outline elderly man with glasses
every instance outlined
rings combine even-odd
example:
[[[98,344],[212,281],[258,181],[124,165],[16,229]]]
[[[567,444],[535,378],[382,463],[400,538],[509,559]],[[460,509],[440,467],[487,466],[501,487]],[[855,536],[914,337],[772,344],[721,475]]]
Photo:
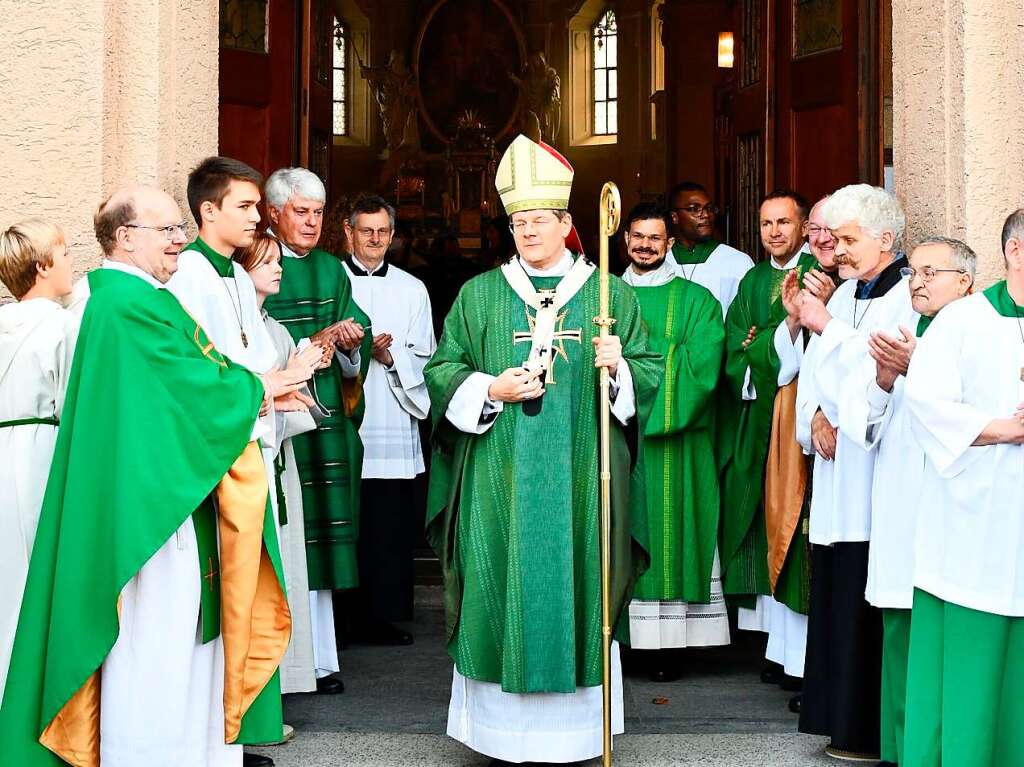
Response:
[[[738,250],[715,239],[715,224],[719,209],[712,202],[705,188],[698,183],[687,181],[677,184],[667,195],[674,231],[675,243],[671,250],[672,258],[678,266],[680,275],[707,288],[721,304],[724,316],[736,294],[740,280],[754,265],[750,257]]]

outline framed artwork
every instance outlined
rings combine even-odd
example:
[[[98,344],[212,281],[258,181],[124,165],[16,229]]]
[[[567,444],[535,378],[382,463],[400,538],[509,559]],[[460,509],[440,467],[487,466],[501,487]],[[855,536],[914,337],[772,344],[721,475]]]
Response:
[[[793,0],[793,58],[797,59],[809,56],[841,49],[843,42],[843,0]]]
[[[459,118],[471,111],[495,140],[506,134],[518,120],[521,94],[508,74],[520,74],[526,58],[525,38],[516,19],[501,0],[437,0],[427,13],[419,30],[413,56],[413,65],[416,76],[420,113],[426,126],[440,141],[448,141],[454,136]]]

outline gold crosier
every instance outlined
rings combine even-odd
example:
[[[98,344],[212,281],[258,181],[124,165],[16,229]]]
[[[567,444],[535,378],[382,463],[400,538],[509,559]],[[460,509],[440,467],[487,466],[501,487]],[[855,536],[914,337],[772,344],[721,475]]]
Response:
[[[603,691],[603,767],[612,767],[612,735],[611,624],[610,586],[611,570],[611,495],[610,442],[610,383],[608,367],[601,367],[600,372],[600,502],[601,583]],[[599,252],[599,315],[593,322],[600,327],[599,338],[607,338],[615,321],[610,315],[609,257],[608,242],[618,229],[621,213],[621,200],[617,185],[607,181],[600,192],[599,213],[600,247]]]

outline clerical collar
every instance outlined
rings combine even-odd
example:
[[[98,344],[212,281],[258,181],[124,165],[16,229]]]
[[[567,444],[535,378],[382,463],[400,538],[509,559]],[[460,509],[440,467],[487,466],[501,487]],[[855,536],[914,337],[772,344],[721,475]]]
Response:
[[[367,269],[352,255],[347,255],[344,261],[354,276],[361,277],[373,276],[374,277],[385,277],[387,273],[389,264],[386,257],[372,271]]]
[[[799,250],[785,265],[780,266],[771,255],[768,260],[772,268],[783,271],[787,271],[795,268],[799,265],[799,261],[804,252],[803,250]]]
[[[234,276],[233,270],[234,264],[232,260],[220,254],[207,244],[201,237],[197,237],[193,242],[188,244],[183,250],[189,250],[198,252],[206,258],[220,276],[224,278],[229,278]]]
[[[162,289],[166,286],[158,280],[152,275],[133,265],[124,262],[104,259],[101,264],[101,269],[108,269],[123,272],[139,278],[143,280],[155,288]]]
[[[882,270],[876,277],[868,281],[858,280],[856,294],[856,299],[871,299],[883,296],[892,288],[901,282],[902,276],[899,271],[908,265],[906,257],[899,253],[896,259]]]
[[[528,264],[522,257],[517,255],[520,264],[527,275],[535,277],[550,277],[563,276],[567,273],[574,263],[574,259],[572,253],[566,248],[562,258],[552,267],[545,270],[538,269]]]
[[[668,283],[680,276],[681,265],[671,263],[673,258],[667,255],[664,261],[655,269],[645,272],[639,273],[635,271],[632,265],[626,269],[623,275],[623,281],[634,287],[657,287]]]

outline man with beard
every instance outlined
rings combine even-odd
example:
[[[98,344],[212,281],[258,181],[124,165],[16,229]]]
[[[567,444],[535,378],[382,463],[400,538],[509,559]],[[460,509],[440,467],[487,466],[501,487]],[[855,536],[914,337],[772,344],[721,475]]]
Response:
[[[645,433],[644,444],[651,567],[638,581],[630,607],[630,644],[634,649],[659,650],[651,675],[654,681],[668,681],[678,676],[678,655],[669,649],[729,644],[728,619],[722,590],[717,545],[720,491],[713,451],[713,395],[719,379],[725,337],[719,302],[706,288],[680,277],[667,255],[673,243],[668,227],[668,211],[649,203],[638,204],[628,216],[624,237],[631,264],[622,279],[634,288],[649,335],[648,346],[665,357],[666,368]]]
[[[806,668],[800,731],[832,737],[826,752],[839,758],[871,759],[879,754],[881,650],[881,615],[865,601],[871,518],[871,492],[875,456],[856,441],[841,424],[855,422],[868,406],[868,394],[860,373],[874,367],[869,345],[870,333],[881,330],[893,333],[917,320],[901,270],[908,264],[897,249],[906,221],[897,200],[883,189],[860,183],[839,189],[823,206],[823,220],[837,239],[835,255],[844,282],[827,305],[789,278],[783,288],[785,303],[799,306],[799,323],[814,334],[807,356],[813,356],[814,399],[830,423],[840,425],[833,461],[815,459],[809,533],[811,544],[811,585]]]
[[[675,239],[671,254],[682,276],[707,288],[721,304],[724,316],[736,294],[740,280],[754,265],[750,257],[738,250],[714,239],[714,229],[718,210],[703,186],[695,182],[685,181],[675,186],[666,198],[670,206]]]

